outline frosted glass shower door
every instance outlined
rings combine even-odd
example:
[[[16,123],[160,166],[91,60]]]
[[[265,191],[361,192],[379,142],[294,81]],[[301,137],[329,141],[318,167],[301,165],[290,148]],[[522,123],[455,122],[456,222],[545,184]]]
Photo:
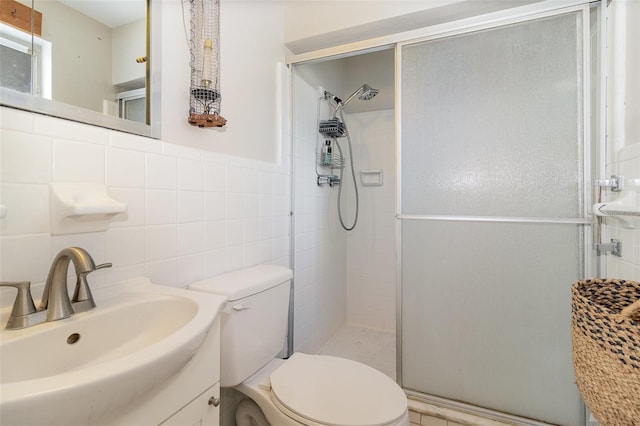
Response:
[[[402,385],[407,390],[546,422],[571,426],[584,424],[584,409],[573,378],[570,344],[570,285],[584,275],[585,206],[586,159],[584,134],[585,96],[583,10],[449,37],[401,46],[400,220],[401,228],[401,342]]]

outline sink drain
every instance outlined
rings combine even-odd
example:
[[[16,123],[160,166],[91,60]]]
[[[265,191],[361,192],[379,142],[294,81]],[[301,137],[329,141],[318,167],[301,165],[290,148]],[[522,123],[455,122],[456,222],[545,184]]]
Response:
[[[74,344],[80,340],[80,334],[78,333],[73,333],[67,337],[67,343],[70,344]]]

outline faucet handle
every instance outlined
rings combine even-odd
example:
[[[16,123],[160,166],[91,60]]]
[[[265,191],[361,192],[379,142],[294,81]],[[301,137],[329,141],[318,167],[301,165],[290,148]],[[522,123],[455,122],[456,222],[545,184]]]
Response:
[[[85,311],[94,308],[96,305],[89,287],[87,280],[87,275],[93,271],[112,267],[112,263],[105,263],[94,266],[96,267],[91,271],[77,274],[76,284],[73,296],[71,301],[74,307],[76,313]]]
[[[7,286],[16,288],[18,292],[11,311],[10,317],[7,323],[7,329],[13,329],[24,328],[27,320],[27,316],[36,312],[36,310],[30,290],[31,281],[22,281],[20,282],[0,282],[0,286]]]
[[[30,287],[31,283],[30,281],[23,281],[21,282],[0,282],[0,286],[7,286],[16,288],[18,291],[11,313],[12,316],[20,316],[37,312],[31,295]]]
[[[108,262],[110,263],[105,263],[97,265],[96,265],[94,270],[104,269],[106,268],[110,268],[112,267],[112,263]]]

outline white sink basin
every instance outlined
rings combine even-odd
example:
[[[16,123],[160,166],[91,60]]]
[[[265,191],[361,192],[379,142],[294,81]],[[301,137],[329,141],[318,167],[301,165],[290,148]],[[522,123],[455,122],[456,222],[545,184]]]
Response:
[[[197,352],[206,334],[225,301],[222,297],[151,284],[147,279],[140,278],[93,291],[97,307],[90,311],[78,314],[63,320],[40,324],[26,329],[0,331],[0,424],[14,425],[83,424],[99,423],[100,419],[136,401],[180,371]]]

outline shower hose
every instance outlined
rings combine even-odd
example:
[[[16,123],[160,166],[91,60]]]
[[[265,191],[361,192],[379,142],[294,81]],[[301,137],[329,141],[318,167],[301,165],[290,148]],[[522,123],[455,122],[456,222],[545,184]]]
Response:
[[[340,168],[340,184],[338,189],[337,202],[338,217],[341,225],[347,232],[353,230],[357,224],[359,212],[359,196],[353,161],[352,145],[349,132],[348,127],[343,115],[342,109],[340,109],[340,118],[343,124],[344,124],[349,154],[349,158],[351,173],[355,194],[355,213],[352,225],[350,226],[346,226],[342,215],[341,200],[343,177],[344,168]],[[344,158],[344,156],[340,145],[337,139],[335,139],[338,150],[341,157]]]

